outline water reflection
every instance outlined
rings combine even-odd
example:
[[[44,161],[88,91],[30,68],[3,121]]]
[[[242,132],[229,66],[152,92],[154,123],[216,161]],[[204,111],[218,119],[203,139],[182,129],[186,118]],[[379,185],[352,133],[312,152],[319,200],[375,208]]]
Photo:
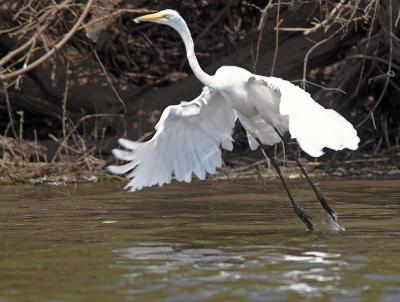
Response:
[[[274,184],[258,185],[252,182],[224,183],[207,183],[184,185],[174,184],[165,188],[141,191],[132,195],[120,190],[120,184],[107,184],[71,187],[46,188],[36,187],[0,187],[0,239],[0,301],[143,301],[148,302],[233,301],[328,301],[336,302],[359,301],[400,301],[400,189],[398,181],[365,181],[329,182],[321,184],[327,197],[340,215],[339,220],[347,229],[343,232],[329,232],[322,226],[319,232],[307,232],[292,212],[280,187]],[[324,215],[309,188],[291,183],[296,198],[316,221]],[[105,220],[118,221],[112,224],[103,224]]]
[[[135,294],[135,289],[142,294],[147,293],[154,293],[155,287],[166,293],[166,297],[176,294],[176,291],[185,292],[188,286],[194,286],[202,288],[212,297],[212,288],[219,284],[220,290],[226,287],[227,293],[231,290],[234,283],[246,284],[246,288],[237,289],[232,293],[232,297],[247,297],[251,296],[254,301],[261,299],[267,292],[281,298],[291,292],[306,296],[320,296],[327,293],[355,296],[368,289],[364,287],[359,287],[344,289],[340,288],[342,280],[342,274],[353,269],[359,269],[362,263],[352,264],[345,259],[340,253],[332,253],[320,251],[308,251],[297,253],[296,249],[283,246],[253,246],[241,249],[225,247],[216,249],[198,248],[185,248],[185,244],[155,243],[146,242],[132,247],[116,250],[117,259],[117,266],[130,272],[123,275],[118,285],[129,288],[129,294]],[[162,287],[166,283],[173,283],[176,290],[168,293],[168,288]]]

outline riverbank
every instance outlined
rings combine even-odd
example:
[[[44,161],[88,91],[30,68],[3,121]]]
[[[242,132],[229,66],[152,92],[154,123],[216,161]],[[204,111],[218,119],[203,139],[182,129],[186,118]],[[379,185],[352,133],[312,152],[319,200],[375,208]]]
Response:
[[[100,182],[107,182],[111,181],[126,182],[125,178],[110,174],[106,171],[106,166],[111,163],[112,158],[108,160],[96,158],[94,155],[78,156],[70,153],[70,157],[63,160],[55,161],[30,162],[22,159],[18,161],[7,157],[0,159],[0,185],[34,184],[39,185],[63,185],[73,183]],[[332,160],[312,161],[302,158],[301,161],[310,177],[319,179],[324,178],[336,179],[341,178],[362,178],[400,178],[400,150],[389,154],[359,155],[355,159],[343,160]],[[257,158],[251,153],[244,154],[230,154],[224,157],[224,166],[214,175],[208,175],[208,179],[215,180],[227,180],[232,182],[244,179],[255,179],[259,181],[266,181],[275,179],[277,175],[274,169],[267,160]],[[295,162],[283,158],[279,160],[284,176],[289,179],[297,179],[303,177]]]

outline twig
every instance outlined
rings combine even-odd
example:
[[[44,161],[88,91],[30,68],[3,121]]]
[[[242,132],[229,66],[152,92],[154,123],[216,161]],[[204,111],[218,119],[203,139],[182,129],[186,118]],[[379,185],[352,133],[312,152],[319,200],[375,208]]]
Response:
[[[127,13],[154,13],[155,11],[156,10],[142,9],[128,9],[124,8],[126,9],[119,9],[115,11],[110,14],[103,16],[88,22],[89,23],[83,24],[81,25],[80,30],[88,27],[103,20],[111,18],[114,18],[122,14]]]
[[[51,22],[47,22],[42,26],[37,30],[37,31],[32,37],[32,38],[27,41],[23,44],[6,55],[0,60],[0,66],[2,66],[16,55],[18,54],[30,46],[51,24]],[[57,13],[59,9],[66,7],[72,0],[66,0],[54,10],[44,14],[44,16],[47,20],[47,15],[51,13],[52,12],[52,16],[53,16]],[[0,80],[3,80],[7,78],[0,74]]]
[[[374,12],[370,28],[368,33],[368,37],[366,45],[364,49],[363,61],[362,64],[360,72],[359,79],[355,92],[356,94],[358,93],[361,86],[361,84],[365,68],[366,54],[368,50],[371,39],[371,37],[375,22],[378,9],[379,0],[375,0]]]
[[[341,0],[330,12],[328,16],[321,22],[315,24],[313,27],[309,28],[278,28],[277,26],[276,30],[294,32],[303,32],[305,36],[315,32],[322,27],[325,27],[338,13],[343,7],[343,5],[349,0]],[[326,33],[327,29],[325,29]]]
[[[345,91],[339,88],[331,87],[326,87],[315,83],[308,80],[305,80],[306,84],[310,84],[311,85],[323,89],[321,90],[330,91],[335,91],[339,92],[343,94],[348,94]],[[298,82],[303,83],[304,81],[304,79],[298,79],[294,80],[291,80],[292,83],[294,83]]]
[[[38,150],[38,145],[39,147],[37,136],[37,132],[35,128],[33,131],[34,135],[35,151],[36,160],[39,164],[40,160],[40,158]]]
[[[67,110],[67,100],[68,96],[69,84],[70,68],[69,61],[67,61],[66,70],[66,76],[65,87],[62,102],[62,127],[63,137],[67,136],[66,135],[66,130]]]
[[[388,66],[386,74],[386,78],[384,86],[380,95],[377,101],[372,109],[371,108],[370,114],[365,117],[361,122],[356,125],[356,129],[357,129],[363,125],[370,117],[371,116],[372,118],[375,111],[381,102],[387,90],[388,86],[390,82],[390,77],[394,76],[393,75],[392,67],[393,51],[393,36],[392,38],[393,31],[392,4],[392,0],[388,0],[389,9],[388,7],[389,19],[389,51],[389,55]]]
[[[77,154],[81,154],[83,152],[79,152],[81,151],[75,149],[67,144],[63,141],[60,142],[54,135],[50,134],[49,133],[49,138],[50,138],[57,143],[62,147],[67,150],[72,151],[72,152]],[[53,164],[56,157],[56,154],[53,158],[52,162]],[[58,156],[58,153],[57,154]]]
[[[307,76],[307,69],[308,61],[309,57],[314,50],[331,39],[342,31],[342,27],[341,27],[334,32],[328,37],[324,39],[321,40],[312,46],[307,52],[304,58],[303,67],[303,76],[301,85],[304,90],[306,88]]]
[[[117,114],[91,114],[93,115],[88,115],[83,117],[79,119],[75,125],[71,130],[64,138],[61,144],[61,145],[65,145],[67,141],[76,130],[77,130],[81,123],[88,119],[92,118],[101,117],[119,117],[123,118],[123,115]],[[52,160],[52,164],[54,162],[61,150],[60,146],[55,153]]]
[[[30,48],[27,54],[24,62],[23,67],[26,67],[28,64],[32,54],[33,53],[35,49],[36,43],[37,40],[35,39],[32,43]],[[20,88],[20,84],[22,75],[19,75],[16,79],[15,88],[19,90]]]
[[[227,1],[226,5],[220,10],[219,11],[211,21],[207,23],[207,24],[200,33],[195,39],[196,41],[201,39],[206,34],[207,34],[210,29],[219,22],[219,21],[225,14],[230,8],[230,7],[238,2],[237,0],[235,1]]]
[[[23,74],[35,68],[44,62],[57,52],[59,49],[63,47],[64,45],[75,33],[88,14],[92,5],[95,0],[88,0],[84,10],[79,18],[71,29],[53,48],[48,52],[38,59],[32,63],[23,68],[16,71],[4,74],[0,74],[0,80],[3,80],[18,76],[18,75]]]
[[[356,58],[364,59],[369,60],[377,61],[383,63],[387,65],[391,64],[390,63],[389,61],[379,57],[368,55],[355,54],[353,55],[349,55],[345,57],[346,60]],[[400,65],[398,65],[392,62],[392,67],[399,70],[400,72]]]
[[[279,26],[281,22],[280,17],[280,12],[281,0],[278,0],[277,11],[276,21],[275,38],[275,46],[273,60],[271,70],[271,76],[273,76],[276,64],[278,54],[279,44]]]
[[[397,17],[394,25],[396,26],[394,27],[397,27],[400,19],[400,8],[399,6],[398,12],[398,16]]]
[[[256,55],[254,60],[253,67],[254,72],[256,72],[257,65],[258,63],[260,48],[263,34],[266,22],[268,18],[268,11],[272,6],[272,0],[269,0],[269,1],[266,6],[262,9],[261,9],[256,6],[260,11],[261,15],[258,27],[258,34],[256,46]]]
[[[11,129],[15,138],[17,137],[17,133],[15,128],[13,114],[11,107],[11,105],[8,92],[8,85],[4,80],[3,82],[3,90],[6,102],[8,116],[9,118]]]
[[[13,19],[12,17],[13,21],[17,20],[20,14],[22,14],[26,9],[30,7],[33,0],[29,0],[29,2],[21,7],[13,17]]]
[[[103,64],[98,55],[96,50],[94,48],[93,52],[95,56],[95,57],[99,64],[105,76],[107,81],[114,93],[118,101],[122,104],[124,113],[125,114],[127,113],[127,109],[125,103],[120,96],[113,84]]]
[[[328,37],[318,42],[309,49],[306,54],[304,59],[303,70],[303,81],[301,85],[302,85],[303,89],[307,88],[306,87],[306,81],[307,69],[308,59],[311,53],[317,48],[331,39],[342,31],[344,27],[344,25],[342,25]],[[350,21],[353,18],[356,13],[356,9],[354,9],[350,17]],[[358,4],[358,2],[361,0],[356,0]],[[344,0],[340,1],[342,2]]]

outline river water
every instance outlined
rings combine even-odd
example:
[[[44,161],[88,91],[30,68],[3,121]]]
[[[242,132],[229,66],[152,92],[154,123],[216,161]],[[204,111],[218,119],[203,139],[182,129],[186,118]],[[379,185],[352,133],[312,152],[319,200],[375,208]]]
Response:
[[[320,187],[339,216],[339,221],[346,231],[330,233],[325,226],[325,216],[306,185],[300,182],[289,183],[294,195],[318,225],[319,231],[309,233],[294,215],[279,183],[269,182],[262,184],[252,181],[232,183],[224,182],[209,182],[190,184],[179,184],[133,193],[122,191],[120,183],[60,186],[55,187],[29,186],[0,187],[0,302],[19,301],[167,301],[173,302],[205,301],[400,301],[400,180],[345,180],[339,181],[321,181]]]

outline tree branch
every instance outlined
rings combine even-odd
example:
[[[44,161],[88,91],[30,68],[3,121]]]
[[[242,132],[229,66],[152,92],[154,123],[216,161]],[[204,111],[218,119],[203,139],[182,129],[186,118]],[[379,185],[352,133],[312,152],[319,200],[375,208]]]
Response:
[[[95,0],[88,0],[84,10],[79,18],[69,32],[49,51],[41,57],[32,63],[23,68],[16,71],[4,74],[0,74],[0,80],[4,80],[15,77],[19,75],[23,74],[37,67],[48,59],[53,55],[69,41],[76,32],[88,14],[92,5]]]

